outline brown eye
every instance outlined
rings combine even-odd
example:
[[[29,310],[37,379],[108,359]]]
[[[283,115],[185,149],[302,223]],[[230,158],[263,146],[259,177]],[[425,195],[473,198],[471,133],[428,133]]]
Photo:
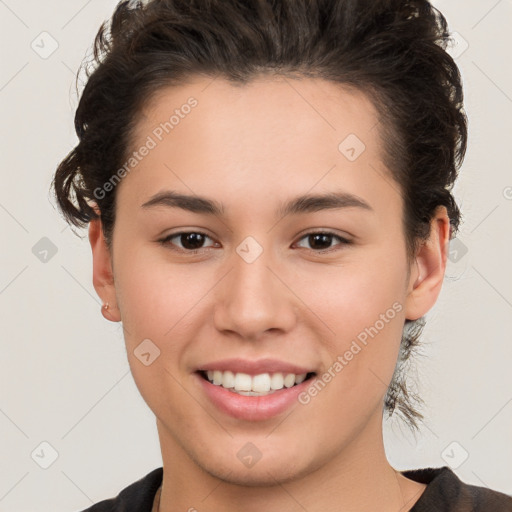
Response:
[[[204,246],[205,241],[211,237],[201,232],[181,232],[169,235],[160,241],[161,244],[165,246],[177,246],[176,250],[183,252],[191,252],[200,250],[207,247]],[[177,240],[177,242],[172,242],[173,238]]]
[[[300,239],[302,240],[306,239],[310,246],[310,249],[316,252],[325,251],[331,250],[333,248],[332,243],[335,238],[342,243],[336,245],[346,245],[351,243],[350,241],[340,236],[333,233],[327,232],[314,232],[312,233],[308,233]]]

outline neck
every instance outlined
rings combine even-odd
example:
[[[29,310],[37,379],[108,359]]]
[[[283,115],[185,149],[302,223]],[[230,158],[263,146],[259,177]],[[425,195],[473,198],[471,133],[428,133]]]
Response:
[[[382,417],[380,411],[369,423],[356,439],[319,468],[311,468],[305,475],[286,481],[280,481],[278,473],[272,475],[273,483],[267,486],[256,486],[240,485],[229,480],[229,475],[223,479],[206,471],[192,460],[161,423],[157,422],[162,450],[164,472],[160,498],[159,512],[198,511],[232,512],[234,503],[247,512],[265,511],[270,512],[304,512],[339,512],[368,512],[376,510],[383,512],[408,512],[419,498],[426,486],[408,479],[392,468],[385,455],[382,434]]]

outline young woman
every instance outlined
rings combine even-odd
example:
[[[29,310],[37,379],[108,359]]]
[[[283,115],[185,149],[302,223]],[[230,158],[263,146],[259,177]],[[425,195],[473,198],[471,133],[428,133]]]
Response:
[[[445,52],[448,36],[445,18],[426,1],[286,0],[152,0],[142,3],[120,2],[109,25],[101,28],[95,40],[96,69],[90,74],[76,113],[75,126],[80,142],[58,167],[53,185],[58,203],[67,220],[79,227],[89,225],[94,287],[104,303],[102,314],[113,322],[122,321],[129,362],[137,387],[156,417],[164,464],[111,498],[91,507],[87,511],[359,511],[512,511],[512,499],[502,493],[464,483],[447,467],[397,472],[387,460],[382,439],[382,413],[399,412],[413,428],[421,416],[404,381],[403,364],[418,341],[424,315],[434,306],[442,286],[449,240],[458,229],[459,211],[450,191],[465,152],[467,135],[460,75],[452,58]]]

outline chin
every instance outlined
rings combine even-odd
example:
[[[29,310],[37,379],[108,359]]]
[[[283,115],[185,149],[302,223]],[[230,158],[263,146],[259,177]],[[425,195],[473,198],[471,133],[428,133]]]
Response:
[[[221,471],[217,465],[209,468],[203,467],[210,475],[222,481],[230,484],[251,487],[270,487],[296,480],[309,472],[307,470],[300,473],[290,469],[289,467],[286,468],[281,465],[265,465],[260,461],[262,465],[259,469],[253,468],[248,469],[232,468],[227,471]]]
[[[215,478],[230,484],[252,487],[269,487],[297,480],[316,470],[316,468],[322,466],[322,462],[308,464],[307,461],[297,461],[297,455],[296,451],[288,456],[281,453],[276,453],[271,457],[262,456],[253,466],[247,468],[239,459],[236,453],[231,457],[219,454],[211,456],[206,460],[202,457],[194,458],[194,462],[204,471]]]

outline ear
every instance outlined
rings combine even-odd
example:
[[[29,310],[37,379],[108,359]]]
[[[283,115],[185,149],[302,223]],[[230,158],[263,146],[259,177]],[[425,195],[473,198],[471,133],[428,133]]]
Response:
[[[450,238],[450,223],[445,206],[439,206],[436,211],[430,225],[430,236],[420,247],[412,264],[405,306],[405,319],[415,320],[426,314],[434,305],[441,290],[444,278]]]
[[[96,291],[104,303],[109,303],[109,309],[101,308],[102,315],[108,320],[115,322],[121,321],[120,313],[117,304],[111,255],[103,235],[101,218],[90,220],[88,234],[93,256],[93,284]]]

